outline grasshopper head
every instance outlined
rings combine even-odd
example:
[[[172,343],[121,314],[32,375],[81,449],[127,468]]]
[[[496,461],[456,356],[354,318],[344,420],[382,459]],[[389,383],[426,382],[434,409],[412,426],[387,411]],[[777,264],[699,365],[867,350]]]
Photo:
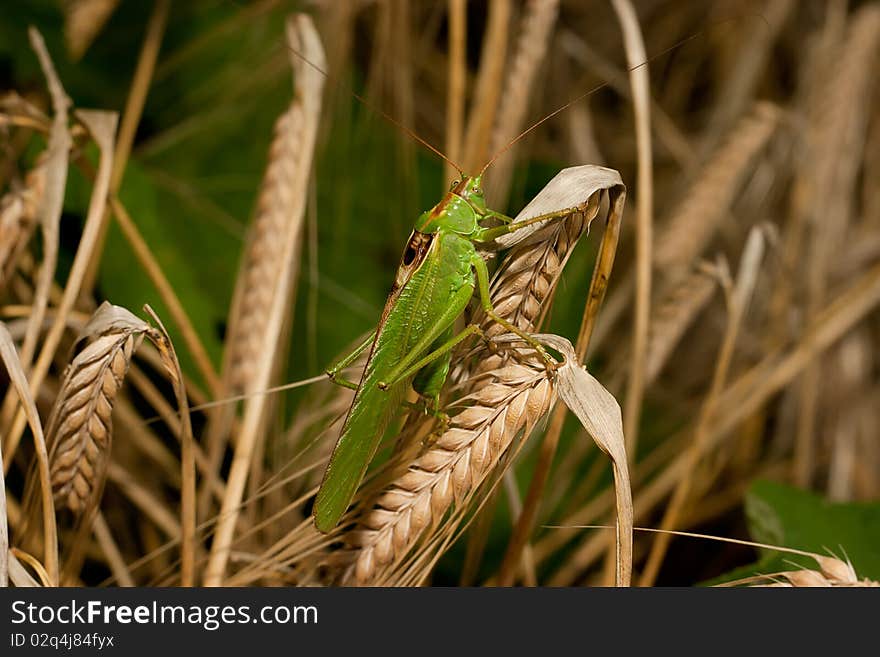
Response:
[[[451,189],[437,205],[429,211],[422,214],[416,224],[416,229],[421,232],[428,233],[436,232],[442,229],[465,235],[470,235],[478,229],[478,218],[486,213],[486,207],[481,187],[481,176],[473,177],[466,176],[454,182]]]
[[[476,213],[481,216],[486,214],[487,208],[482,187],[482,176],[466,177],[461,181],[459,195],[470,204]]]

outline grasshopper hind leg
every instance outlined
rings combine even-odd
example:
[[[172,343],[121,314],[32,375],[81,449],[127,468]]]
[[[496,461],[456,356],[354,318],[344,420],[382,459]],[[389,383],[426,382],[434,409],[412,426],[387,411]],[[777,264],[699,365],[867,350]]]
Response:
[[[447,352],[419,370],[413,379],[412,386],[426,401],[433,410],[438,410],[440,393],[448,376],[451,364],[451,352]],[[449,326],[435,341],[430,351],[438,349],[452,338],[454,334],[453,327]]]
[[[335,365],[324,372],[333,383],[353,390],[358,390],[359,384],[342,377],[342,371],[354,363],[372,344],[376,336],[376,331],[372,331],[352,352]]]
[[[417,411],[432,416],[441,421],[441,431],[444,431],[449,421],[449,416],[441,410],[440,401],[440,394],[447,379],[451,366],[451,352],[446,352],[435,360],[426,365],[417,372],[412,382],[412,387],[420,396],[420,400],[409,406]],[[455,336],[451,325],[446,331],[437,338],[432,346],[432,351],[440,348]]]

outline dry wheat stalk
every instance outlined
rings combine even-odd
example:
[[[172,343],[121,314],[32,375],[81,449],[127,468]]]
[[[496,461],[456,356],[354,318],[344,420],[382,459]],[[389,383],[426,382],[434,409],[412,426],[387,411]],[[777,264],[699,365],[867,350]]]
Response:
[[[460,411],[451,417],[444,433],[409,465],[408,469],[377,495],[374,509],[366,511],[349,538],[354,548],[355,565],[342,577],[345,582],[376,583],[402,562],[416,542],[427,543],[431,536],[421,536],[428,527],[436,531],[453,502],[460,514],[482,483],[492,474],[519,434],[526,437],[555,401],[555,393],[542,365],[523,357],[510,358],[517,350],[499,352],[482,344],[467,359],[471,366],[459,366],[451,378],[459,381],[462,397],[451,406]],[[494,278],[491,293],[496,312],[527,332],[535,330],[546,312],[562,270],[574,245],[604,205],[609,216],[615,209],[620,191],[610,181],[605,189],[616,189],[592,194],[564,220],[544,225],[513,248]],[[505,330],[484,317],[478,319],[488,336],[496,337]]]
[[[320,93],[320,75],[291,54],[290,61],[294,77],[294,96],[288,107],[276,120],[266,166],[241,262],[228,318],[229,328],[225,343],[223,373],[226,394],[235,395],[269,388],[271,380],[259,380],[260,361],[270,349],[273,353],[281,346],[271,323],[274,302],[280,293],[288,298],[280,300],[289,306],[293,301],[303,225],[304,187],[308,180],[320,101],[314,94]],[[211,415],[206,442],[212,471],[218,469],[235,414],[235,405],[228,405]],[[203,487],[200,499],[200,514],[207,514],[210,497],[208,489]],[[292,49],[300,50],[299,37],[290,37]]]
[[[779,349],[769,354],[759,363],[740,376],[728,387],[719,403],[706,449],[716,449],[731,437],[744,420],[764,406],[771,398],[797,379],[808,366],[880,305],[880,265],[875,265],[872,269],[864,273],[832,302],[822,312],[804,332],[804,338],[788,350]],[[642,486],[635,501],[635,521],[639,521],[672,490],[684,474],[687,455],[680,449],[674,451],[667,467],[656,477]],[[567,563],[547,581],[550,586],[571,585],[603,550],[607,542],[603,536],[591,536],[582,542]],[[587,514],[576,515],[572,523],[592,523],[594,516]],[[675,444],[671,440],[656,450],[672,449]],[[600,507],[610,501],[610,497],[605,497]]]
[[[96,508],[106,472],[112,436],[112,408],[133,354],[145,334],[154,329],[125,309],[105,302],[96,312],[81,334],[90,341],[72,361],[65,372],[59,393],[49,419],[47,430],[52,488],[56,504],[60,508],[67,508],[79,517]]]
[[[49,460],[43,428],[34,399],[29,389],[26,375],[12,338],[5,324],[0,321],[0,359],[8,376],[11,390],[15,392],[22,406],[32,433],[34,445],[34,475],[31,480],[28,502],[35,505],[40,504],[43,524],[42,538],[46,580],[52,585],[57,585],[59,581],[58,568],[58,545],[56,520],[49,473]],[[7,499],[5,483],[0,482],[0,493],[3,497],[2,525],[3,542],[8,546],[7,512],[11,521],[18,525],[21,520],[21,512],[10,513],[14,508]],[[26,527],[21,529],[21,534],[26,534]],[[8,564],[0,564],[4,571]],[[39,494],[35,489],[39,485]],[[4,562],[7,555],[4,551]]]
[[[862,391],[870,389],[870,377],[874,364],[872,339],[868,330],[862,327],[846,337],[829,361],[828,370],[824,378],[826,382],[823,392],[823,414],[825,418],[823,433],[829,438],[830,456],[828,470],[827,495],[830,500],[840,502],[853,501],[854,497],[855,471],[859,462],[875,468],[870,459],[870,451],[861,449],[860,442],[870,442],[874,437],[868,439],[868,434],[862,430],[863,415],[858,408],[863,397]]]
[[[80,291],[80,284],[86,268],[93,257],[96,240],[106,206],[112,162],[113,142],[117,120],[117,114],[93,110],[76,111],[76,116],[92,137],[97,145],[100,153],[98,168],[80,241],[63,291],[55,309],[55,316],[42,344],[39,354],[30,373],[30,387],[33,392],[39,390],[48,372],[66,328],[68,314],[72,311]],[[8,453],[13,453],[21,438],[25,422],[23,414],[19,412],[14,418],[10,432],[7,436]],[[32,334],[27,333],[22,348],[22,360],[29,363],[31,354],[23,354]],[[29,331],[34,327],[41,328],[38,318],[31,317]],[[34,337],[39,331],[34,331]]]
[[[487,158],[492,125],[496,115],[503,81],[504,63],[507,47],[507,36],[512,8],[511,0],[491,0],[488,9],[488,22],[484,35],[480,58],[480,68],[476,78],[472,104],[469,112],[461,164],[466,171],[478,170]]]
[[[826,92],[818,98],[811,117],[811,127],[805,136],[807,146],[803,169],[796,188],[801,195],[798,209],[811,237],[806,252],[809,265],[805,270],[807,286],[807,313],[812,316],[819,311],[827,293],[829,269],[846,240],[847,232],[853,216],[853,200],[862,157],[852,157],[864,142],[867,129],[868,108],[857,100],[870,94],[875,76],[870,73],[880,39],[880,9],[866,5],[850,19],[845,40],[827,72],[828,78],[823,86]],[[811,483],[814,468],[822,362],[817,362],[806,371],[800,385],[794,472],[799,485],[806,486]]]
[[[779,110],[772,104],[765,102],[758,102],[750,113],[740,121],[707,164],[700,177],[690,188],[659,235],[654,253],[654,264],[670,278],[676,278],[682,275],[708,244],[733,201],[736,192],[749,168],[749,164],[767,142],[775,130],[780,116]]]
[[[645,386],[645,366],[650,318],[652,271],[651,263],[654,238],[654,189],[653,156],[651,132],[649,66],[642,66],[647,60],[643,34],[635,8],[630,0],[611,0],[622,33],[627,59],[635,122],[637,165],[637,179],[635,251],[635,285],[631,355],[624,411],[627,447],[631,459],[635,457],[638,443],[639,423]]]
[[[760,75],[764,73],[767,59],[770,55],[782,29],[796,4],[793,0],[768,0],[759,10],[760,20],[749,21],[750,34],[736,39],[736,65],[731,67],[731,74],[723,80],[723,86],[717,95],[723,100],[715,104],[704,132],[703,142],[700,146],[701,153],[707,154],[714,150],[720,136],[723,136],[747,108],[747,103],[754,97],[755,89],[760,80]]]
[[[22,362],[26,369],[30,368],[37,344],[38,337],[47,308],[49,292],[54,281],[58,255],[60,223],[68,170],[69,152],[73,143],[68,124],[71,102],[59,79],[42,35],[32,26],[29,30],[29,38],[44,74],[51,98],[54,113],[47,143],[43,185],[44,190],[37,209],[43,240],[43,255],[42,262],[36,281],[31,319],[21,350]],[[4,404],[3,414],[5,420],[8,407]]]
[[[539,69],[544,60],[558,13],[559,0],[531,0],[527,5],[513,59],[507,74],[503,94],[503,110],[498,114],[492,134],[490,152],[497,152],[511,141],[522,128],[533,87]],[[507,194],[513,169],[513,152],[508,152],[496,163],[492,177],[487,183],[487,200],[497,206]]]

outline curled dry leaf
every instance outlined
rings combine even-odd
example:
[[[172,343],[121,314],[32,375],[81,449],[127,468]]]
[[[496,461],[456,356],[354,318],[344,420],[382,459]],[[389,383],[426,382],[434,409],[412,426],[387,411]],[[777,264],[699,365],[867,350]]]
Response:
[[[23,588],[40,587],[43,585],[33,578],[20,561],[13,550],[8,550],[9,580],[15,587]]]
[[[112,408],[134,352],[145,334],[154,329],[125,309],[104,302],[80,334],[79,340],[85,340],[89,343],[76,355],[64,373],[62,385],[49,419],[47,433],[49,445],[51,483],[56,505],[68,509],[78,516],[96,508],[106,473],[112,436]]]
[[[557,394],[576,416],[600,449],[612,459],[617,505],[617,562],[616,581],[619,586],[629,586],[632,572],[633,516],[632,495],[626,455],[623,426],[620,407],[613,395],[609,392],[583,367],[578,364],[578,360],[570,341],[557,335],[539,334],[533,337],[563,354],[565,361],[556,371],[554,382]]]

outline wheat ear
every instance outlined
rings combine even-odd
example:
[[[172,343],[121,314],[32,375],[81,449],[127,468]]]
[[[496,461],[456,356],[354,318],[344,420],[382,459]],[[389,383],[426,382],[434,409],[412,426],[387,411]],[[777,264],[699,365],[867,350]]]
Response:
[[[45,192],[47,179],[46,167],[47,157],[45,152],[38,157],[35,167],[26,174],[24,188],[11,190],[0,201],[0,287],[4,287],[12,275],[20,257],[30,239],[37,222],[39,208]]]
[[[753,587],[880,587],[880,582],[874,581],[867,578],[859,579],[852,564],[839,558],[813,554],[809,554],[817,563],[819,569],[810,569],[806,568],[770,574],[765,574],[725,583],[724,586],[747,585]]]
[[[262,289],[237,293],[237,298],[246,298],[249,292],[259,294],[260,325],[250,327],[253,336],[236,330],[247,342],[245,355],[256,358],[247,364],[254,368],[248,382],[257,389],[265,389],[278,368],[278,354],[290,320],[289,309],[295,294],[304,213],[320,114],[324,76],[318,71],[324,66],[325,56],[317,30],[306,14],[294,14],[287,21],[287,33],[294,52],[304,51],[310,62],[317,62],[318,69],[291,55],[291,63],[296,73],[296,95],[288,118],[282,120],[282,129],[288,120],[292,122],[282,134],[284,154],[273,153],[272,168],[267,173],[260,203],[266,203],[258,214],[268,222],[265,239],[279,241],[281,246],[280,259],[269,259],[265,253],[253,260],[255,276]],[[247,400],[231,466],[211,554],[205,570],[205,585],[218,585],[222,582],[246,481],[252,464],[259,463],[261,456],[255,453],[258,436],[269,414],[266,397],[261,395]],[[260,353],[251,355],[253,337],[259,340]],[[217,445],[211,445],[209,455],[215,460],[219,452]],[[271,273],[261,269],[267,264],[262,260],[270,260]],[[236,362],[236,356],[230,354],[229,362]],[[263,281],[267,273],[271,279]],[[246,318],[238,317],[246,324]]]
[[[725,142],[709,161],[700,177],[691,187],[659,235],[653,257],[654,264],[671,279],[678,278],[700,254],[711,239],[727,212],[751,162],[773,134],[778,124],[781,113],[775,105],[760,101],[733,129]]]
[[[675,348],[680,342],[685,333],[713,297],[717,286],[717,279],[709,273],[697,268],[668,290],[654,311],[650,328],[645,371],[646,383],[649,385],[655,381]]]
[[[97,506],[107,468],[112,437],[112,409],[134,352],[145,334],[154,329],[125,309],[104,302],[83,330],[82,337],[90,340],[66,369],[60,390],[50,416],[47,431],[52,488],[57,508],[67,508],[77,516],[86,515]]]

